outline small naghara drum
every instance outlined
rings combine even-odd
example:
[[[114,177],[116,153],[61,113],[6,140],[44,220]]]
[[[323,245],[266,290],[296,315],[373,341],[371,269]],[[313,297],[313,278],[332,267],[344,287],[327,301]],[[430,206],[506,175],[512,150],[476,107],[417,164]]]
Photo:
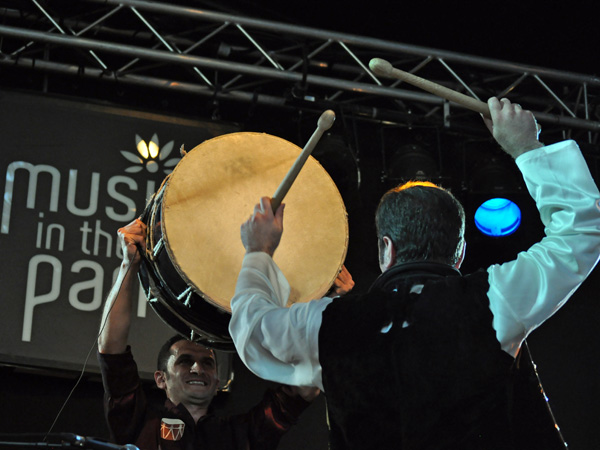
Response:
[[[272,196],[301,151],[299,147],[281,138],[262,133],[240,132],[217,137],[204,142],[188,152],[165,180],[148,205],[142,218],[148,226],[147,254],[143,261],[140,278],[150,305],[165,322],[181,334],[218,350],[234,350],[228,331],[230,304],[245,251],[240,238],[240,226],[249,217],[261,196]],[[325,296],[342,267],[346,255],[348,240],[348,222],[344,203],[334,182],[315,158],[309,157],[285,197],[284,234],[273,258],[289,281],[291,288],[289,305]]]

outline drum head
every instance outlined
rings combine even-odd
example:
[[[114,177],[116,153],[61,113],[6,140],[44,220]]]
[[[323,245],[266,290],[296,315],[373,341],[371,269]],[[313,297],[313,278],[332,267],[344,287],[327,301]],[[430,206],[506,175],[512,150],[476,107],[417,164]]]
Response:
[[[261,133],[240,132],[225,135],[206,141],[187,153],[173,171],[166,183],[162,208],[162,230],[168,254],[181,277],[207,301],[225,311],[231,312],[230,304],[245,251],[240,238],[240,226],[252,214],[254,206],[262,196],[272,196],[302,150],[299,147],[281,138]],[[328,174],[313,157],[309,157],[283,201],[286,205],[284,216],[284,234],[273,258],[289,281],[291,288],[289,303],[304,302],[324,296],[332,285],[343,264],[346,255],[348,239],[348,224],[345,206],[337,188]]]

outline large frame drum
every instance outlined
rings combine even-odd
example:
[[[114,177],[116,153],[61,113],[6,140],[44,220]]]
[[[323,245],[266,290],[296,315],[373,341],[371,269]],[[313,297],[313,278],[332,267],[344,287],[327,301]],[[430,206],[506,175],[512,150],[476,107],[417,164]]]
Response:
[[[147,252],[140,275],[150,305],[165,322],[181,334],[215,349],[234,350],[228,330],[231,309],[230,304],[245,251],[240,238],[240,226],[251,214],[261,196],[272,196],[301,151],[299,147],[281,138],[261,133],[241,132],[220,136],[204,142],[186,154],[165,181],[148,205],[142,219],[148,225]],[[348,241],[348,224],[346,210],[338,190],[331,178],[315,158],[309,157],[285,198],[284,233],[273,258],[290,282],[291,290],[288,306],[324,296],[332,285],[344,262]]]

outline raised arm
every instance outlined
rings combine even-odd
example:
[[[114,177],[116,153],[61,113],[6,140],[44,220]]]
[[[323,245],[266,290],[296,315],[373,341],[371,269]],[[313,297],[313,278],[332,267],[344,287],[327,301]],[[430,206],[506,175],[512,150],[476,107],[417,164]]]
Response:
[[[273,215],[269,198],[263,197],[256,206],[252,215],[241,227],[241,236],[246,252],[236,286],[236,292],[231,302],[232,314],[229,329],[239,355],[249,369],[261,378],[292,386],[314,386],[322,388],[318,352],[318,331],[323,310],[331,301],[331,297],[304,303],[296,303],[290,307],[286,307],[290,289],[289,284],[271,257],[277,246],[283,230],[283,210],[281,205]],[[344,284],[349,288],[347,279]]]
[[[528,334],[552,315],[566,302],[594,268],[600,254],[600,195],[577,144],[570,140],[543,147],[537,139],[539,129],[531,112],[505,100],[490,99],[489,103],[492,119],[491,130],[494,137],[505,151],[514,157],[527,185],[528,191],[535,201],[545,228],[546,237],[526,251],[519,254],[516,260],[488,268],[490,287],[488,295],[494,318],[494,328],[503,349],[514,356]]]
[[[134,299],[134,289],[137,283],[137,275],[141,260],[140,251],[145,251],[146,224],[137,219],[118,230],[118,236],[120,240],[123,253],[123,259],[120,266],[117,278],[106,300],[101,323],[101,329],[98,340],[98,349],[100,353],[111,354],[125,353],[127,347],[128,337],[132,319]]]

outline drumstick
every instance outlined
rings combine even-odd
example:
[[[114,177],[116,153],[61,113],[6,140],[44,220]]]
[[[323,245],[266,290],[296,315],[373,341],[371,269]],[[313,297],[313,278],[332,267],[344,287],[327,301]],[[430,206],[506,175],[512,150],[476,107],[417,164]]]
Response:
[[[326,131],[333,125],[335,118],[335,113],[331,110],[325,110],[318,120],[317,128],[290,169],[277,189],[271,200],[273,212],[275,212],[281,203],[300,171],[309,156],[323,134]]]
[[[388,61],[378,58],[372,58],[369,64],[370,69],[377,75],[400,79],[414,86],[438,96],[463,106],[466,108],[481,114],[486,118],[490,118],[490,112],[487,104],[479,100],[417,76],[393,67]]]

